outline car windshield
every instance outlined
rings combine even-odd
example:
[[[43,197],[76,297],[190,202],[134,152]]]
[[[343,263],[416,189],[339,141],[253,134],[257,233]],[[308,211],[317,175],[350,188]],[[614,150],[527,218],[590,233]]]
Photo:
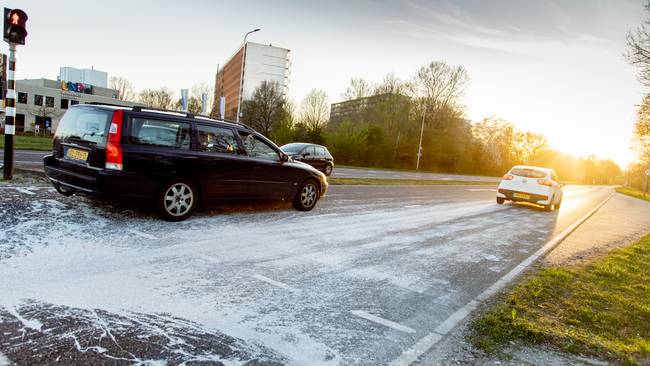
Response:
[[[510,174],[523,177],[532,178],[545,178],[547,175],[547,173],[543,171],[529,168],[513,168],[510,172]]]
[[[71,142],[84,143],[104,147],[106,143],[106,138],[112,111],[103,109],[82,107],[84,108],[72,108],[66,113],[60,122],[55,134],[56,137],[66,142]]]
[[[305,144],[288,144],[282,146],[281,149],[283,151],[286,153],[290,154],[294,154],[299,152],[307,145]]]

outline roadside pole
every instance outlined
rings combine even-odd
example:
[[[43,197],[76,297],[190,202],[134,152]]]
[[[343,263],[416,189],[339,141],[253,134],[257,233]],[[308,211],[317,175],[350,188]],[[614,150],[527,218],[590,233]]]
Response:
[[[419,142],[419,146],[417,155],[416,170],[419,170],[420,160],[420,159],[422,155],[422,147],[423,133],[425,121],[426,113],[426,104],[425,104],[423,112],[422,122],[421,131]]]
[[[4,180],[11,180],[13,176],[14,150],[15,120],[16,93],[15,92],[15,53],[16,47],[15,43],[9,43],[9,55],[7,73],[7,89],[5,103],[5,141],[3,175]]]

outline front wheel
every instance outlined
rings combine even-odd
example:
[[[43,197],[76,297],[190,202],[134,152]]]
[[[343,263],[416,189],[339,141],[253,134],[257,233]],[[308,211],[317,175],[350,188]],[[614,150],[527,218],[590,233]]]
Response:
[[[331,175],[333,170],[333,166],[330,164],[328,164],[325,166],[324,173],[326,176],[330,176]]]
[[[293,207],[300,211],[308,211],[312,210],[315,206],[320,196],[320,193],[318,185],[314,180],[308,179],[302,184],[297,192],[293,202]]]
[[[184,220],[191,215],[196,205],[196,201],[198,198],[197,191],[193,183],[188,180],[181,178],[176,178],[169,181],[163,185],[157,197],[157,202],[159,215],[164,219],[168,221],[180,221]]]

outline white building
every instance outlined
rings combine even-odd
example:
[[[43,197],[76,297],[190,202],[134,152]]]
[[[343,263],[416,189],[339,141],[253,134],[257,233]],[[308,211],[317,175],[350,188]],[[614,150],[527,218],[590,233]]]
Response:
[[[108,74],[101,71],[89,69],[81,70],[62,66],[58,80],[54,80],[42,78],[38,79],[25,79],[16,81],[16,113],[15,124],[17,133],[36,131],[54,131],[65,112],[72,105],[90,103],[102,103],[129,106],[141,105],[140,103],[128,102],[118,100],[118,91],[106,87]],[[4,126],[4,107],[0,112],[0,125]]]
[[[289,56],[290,50],[269,45],[248,42],[238,50],[218,71],[215,84],[215,108],[218,108],[220,97],[225,97],[226,101],[225,116],[229,119],[236,119],[237,101],[240,91],[240,85],[242,85],[242,100],[250,99],[255,91],[263,81],[277,82],[285,97],[288,92],[290,63]],[[243,62],[243,84],[241,77]]]

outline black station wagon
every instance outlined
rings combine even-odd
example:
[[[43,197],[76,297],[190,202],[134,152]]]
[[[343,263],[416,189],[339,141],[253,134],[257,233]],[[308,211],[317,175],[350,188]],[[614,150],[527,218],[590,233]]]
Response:
[[[44,158],[44,168],[47,176],[60,194],[70,195],[76,192],[110,198],[152,198],[162,218],[173,221],[186,219],[199,204],[208,201],[227,199],[268,199],[291,200],[296,209],[304,211],[311,210],[328,189],[326,177],[311,166],[291,159],[267,138],[245,125],[181,112],[135,107],[131,108],[114,106],[85,104],[72,106],[60,121],[53,140],[53,153]]]

